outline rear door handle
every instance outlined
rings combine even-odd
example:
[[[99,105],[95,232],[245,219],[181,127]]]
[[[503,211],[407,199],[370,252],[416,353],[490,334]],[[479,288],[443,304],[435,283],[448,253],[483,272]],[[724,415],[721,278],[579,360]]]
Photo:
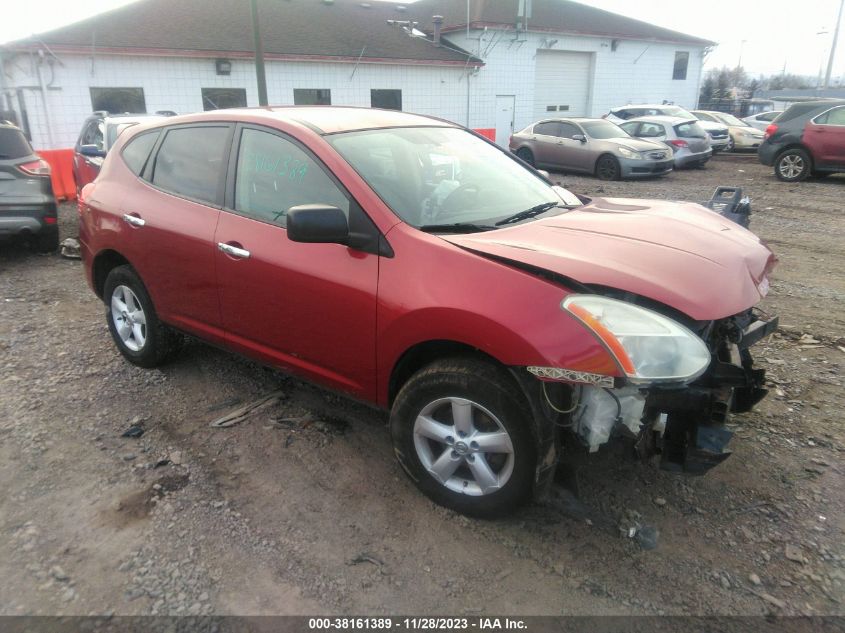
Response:
[[[143,227],[146,221],[136,215],[128,214],[124,214],[123,217],[124,221],[134,226],[139,227]]]
[[[249,251],[242,248],[236,247],[226,243],[218,243],[218,249],[223,252],[236,258],[247,259],[252,255]]]

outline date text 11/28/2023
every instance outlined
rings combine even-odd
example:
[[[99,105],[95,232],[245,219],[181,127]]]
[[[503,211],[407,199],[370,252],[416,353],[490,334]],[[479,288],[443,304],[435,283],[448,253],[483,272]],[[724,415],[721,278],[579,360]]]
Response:
[[[383,617],[341,617],[339,618],[309,618],[308,623],[309,630],[335,630],[340,631],[363,630],[400,630],[404,631],[419,630],[430,630],[434,631],[453,630],[528,630],[525,620],[517,618],[481,617],[474,618],[456,617],[403,617],[399,618]]]

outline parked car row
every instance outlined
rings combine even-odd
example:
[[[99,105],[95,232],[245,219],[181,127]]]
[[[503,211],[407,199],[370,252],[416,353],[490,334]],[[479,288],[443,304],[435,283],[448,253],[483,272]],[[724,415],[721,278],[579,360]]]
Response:
[[[591,174],[603,180],[658,176],[666,174],[676,168],[703,167],[710,158],[713,152],[709,136],[694,117],[675,117],[656,115],[631,119],[620,126],[607,120],[586,118],[558,118],[539,121],[514,134],[510,140],[509,149],[531,166],[559,171]]]
[[[676,105],[664,104],[645,104],[641,105],[629,105],[613,109],[602,118],[620,124],[624,122],[643,117],[666,116],[691,120],[697,120],[697,117],[690,112]],[[713,154],[727,149],[730,143],[729,129],[726,125],[708,120],[703,120],[700,127],[708,133]]]

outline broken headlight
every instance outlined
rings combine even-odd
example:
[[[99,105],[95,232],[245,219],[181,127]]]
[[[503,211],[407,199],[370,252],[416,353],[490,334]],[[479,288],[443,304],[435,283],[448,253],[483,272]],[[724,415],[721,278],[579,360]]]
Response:
[[[614,357],[628,379],[635,383],[670,382],[690,382],[703,373],[709,365],[711,358],[708,348],[700,338],[684,326],[654,311],[621,301],[596,295],[570,295],[561,304],[562,308],[576,317],[596,336]]]

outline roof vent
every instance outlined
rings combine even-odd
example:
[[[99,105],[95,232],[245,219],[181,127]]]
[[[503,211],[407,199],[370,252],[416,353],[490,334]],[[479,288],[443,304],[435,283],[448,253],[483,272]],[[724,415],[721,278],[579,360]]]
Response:
[[[435,15],[432,20],[434,28],[433,29],[433,42],[435,46],[441,46],[441,33],[442,25],[444,20],[443,16],[439,15]]]

